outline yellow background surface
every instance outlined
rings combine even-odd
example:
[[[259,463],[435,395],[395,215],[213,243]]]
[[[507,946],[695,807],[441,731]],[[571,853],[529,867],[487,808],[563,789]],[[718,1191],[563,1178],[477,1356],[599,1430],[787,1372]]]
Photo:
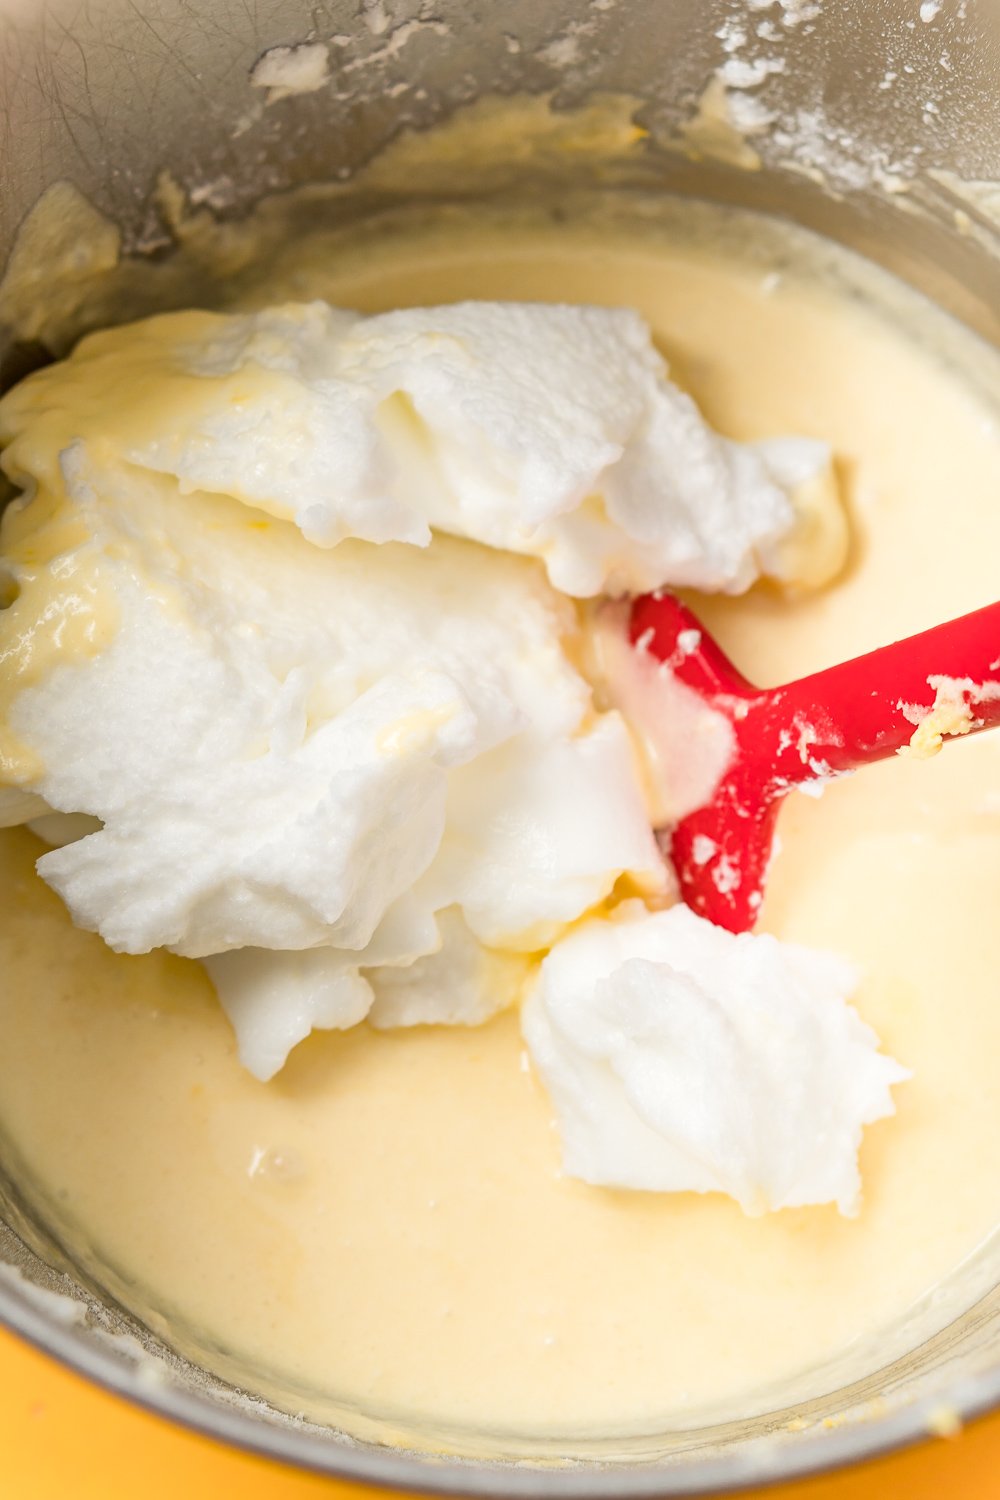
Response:
[[[231,1450],[171,1426],[95,1388],[7,1334],[0,1334],[0,1495],[3,1500],[206,1500],[215,1496],[247,1500],[370,1500],[376,1492],[288,1470]],[[992,1500],[1000,1495],[1000,1414],[971,1425],[956,1438],[935,1440],[901,1454],[835,1476],[754,1492],[759,1500],[909,1500]]]

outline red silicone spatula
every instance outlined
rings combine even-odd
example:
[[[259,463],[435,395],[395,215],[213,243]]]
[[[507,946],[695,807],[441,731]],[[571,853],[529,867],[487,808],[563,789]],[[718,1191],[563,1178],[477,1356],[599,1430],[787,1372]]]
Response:
[[[762,690],[746,681],[692,614],[678,599],[661,591],[634,600],[628,622],[629,639],[730,722],[735,749],[709,803],[682,818],[673,830],[670,849],[684,901],[698,913],[735,933],[751,929],[761,906],[777,812],[782,798],[794,787],[844,773],[893,755],[909,745],[917,726],[937,709],[923,731],[927,735],[940,723],[948,736],[1000,725],[1000,602],[785,686]]]

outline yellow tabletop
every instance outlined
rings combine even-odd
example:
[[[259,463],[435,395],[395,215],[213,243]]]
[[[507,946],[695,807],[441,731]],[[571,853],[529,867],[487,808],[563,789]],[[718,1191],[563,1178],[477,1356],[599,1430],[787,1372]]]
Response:
[[[94,1387],[7,1334],[0,1334],[0,1495],[5,1500],[199,1500],[220,1496],[247,1500],[371,1500],[373,1491],[300,1473],[233,1451],[174,1427]],[[995,1500],[1000,1494],[1000,1414],[973,1424],[956,1437],[935,1440],[901,1454],[838,1475],[756,1492],[759,1500],[909,1500]]]

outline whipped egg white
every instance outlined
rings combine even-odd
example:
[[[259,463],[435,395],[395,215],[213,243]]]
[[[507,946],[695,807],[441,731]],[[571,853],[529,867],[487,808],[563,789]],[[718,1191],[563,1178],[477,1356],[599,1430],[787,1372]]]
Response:
[[[567,1172],[596,1184],[666,1191],[725,1191],[751,1213],[832,1201],[848,1216],[859,1212],[861,1185],[857,1162],[863,1126],[895,1112],[889,1088],[910,1075],[878,1050],[878,1038],[846,1001],[858,982],[851,965],[836,955],[780,942],[771,935],[731,934],[681,905],[651,913],[639,902],[625,902],[609,918],[589,918],[549,952],[523,1014],[524,1035],[558,1112]]]
[[[860,1126],[892,1111],[889,1085],[903,1076],[845,1004],[852,983],[835,959],[783,955],[774,940],[699,936],[672,900],[672,874],[651,829],[658,816],[627,717],[596,703],[585,670],[584,624],[570,599],[674,585],[737,593],[765,573],[788,586],[818,584],[840,565],[846,538],[825,444],[790,437],[744,446],[715,434],[669,378],[642,319],[629,311],[533,304],[468,303],[364,317],[314,301],[245,315],[171,314],[87,337],[70,358],[26,380],[0,403],[5,472],[26,492],[5,517],[2,551],[15,600],[0,616],[5,746],[0,820],[35,822],[52,847],[37,865],[78,923],[126,954],[164,948],[205,963],[251,1072],[269,1079],[312,1028],[477,1023],[527,995],[525,1038],[556,1105],[570,1170],[590,1181],[659,1190],[727,1191],[748,1208],[828,1201],[855,1208]],[[625,894],[637,946],[616,969],[565,982],[565,967]],[[756,972],[752,1035],[744,973]]]

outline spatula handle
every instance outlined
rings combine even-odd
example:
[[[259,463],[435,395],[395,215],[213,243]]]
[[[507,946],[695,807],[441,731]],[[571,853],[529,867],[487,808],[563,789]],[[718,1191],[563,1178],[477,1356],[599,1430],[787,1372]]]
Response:
[[[629,637],[669,666],[674,675],[733,721],[742,754],[754,760],[759,785],[764,788],[769,770],[787,786],[819,775],[845,771],[893,755],[910,743],[919,725],[932,714],[936,704],[953,705],[969,733],[1000,724],[1000,602],[780,687],[761,690],[747,681],[679,600],[667,594],[644,596],[633,603]]]
[[[940,726],[944,734],[973,732],[1000,724],[1000,606],[999,602],[761,695],[768,703],[754,704],[754,718],[763,710],[755,734],[763,733],[765,717],[794,738],[783,750],[775,749],[775,766],[788,770],[801,759],[799,741],[812,759],[826,762],[832,771],[843,771],[893,755],[910,744],[920,724],[929,719],[928,732]]]

